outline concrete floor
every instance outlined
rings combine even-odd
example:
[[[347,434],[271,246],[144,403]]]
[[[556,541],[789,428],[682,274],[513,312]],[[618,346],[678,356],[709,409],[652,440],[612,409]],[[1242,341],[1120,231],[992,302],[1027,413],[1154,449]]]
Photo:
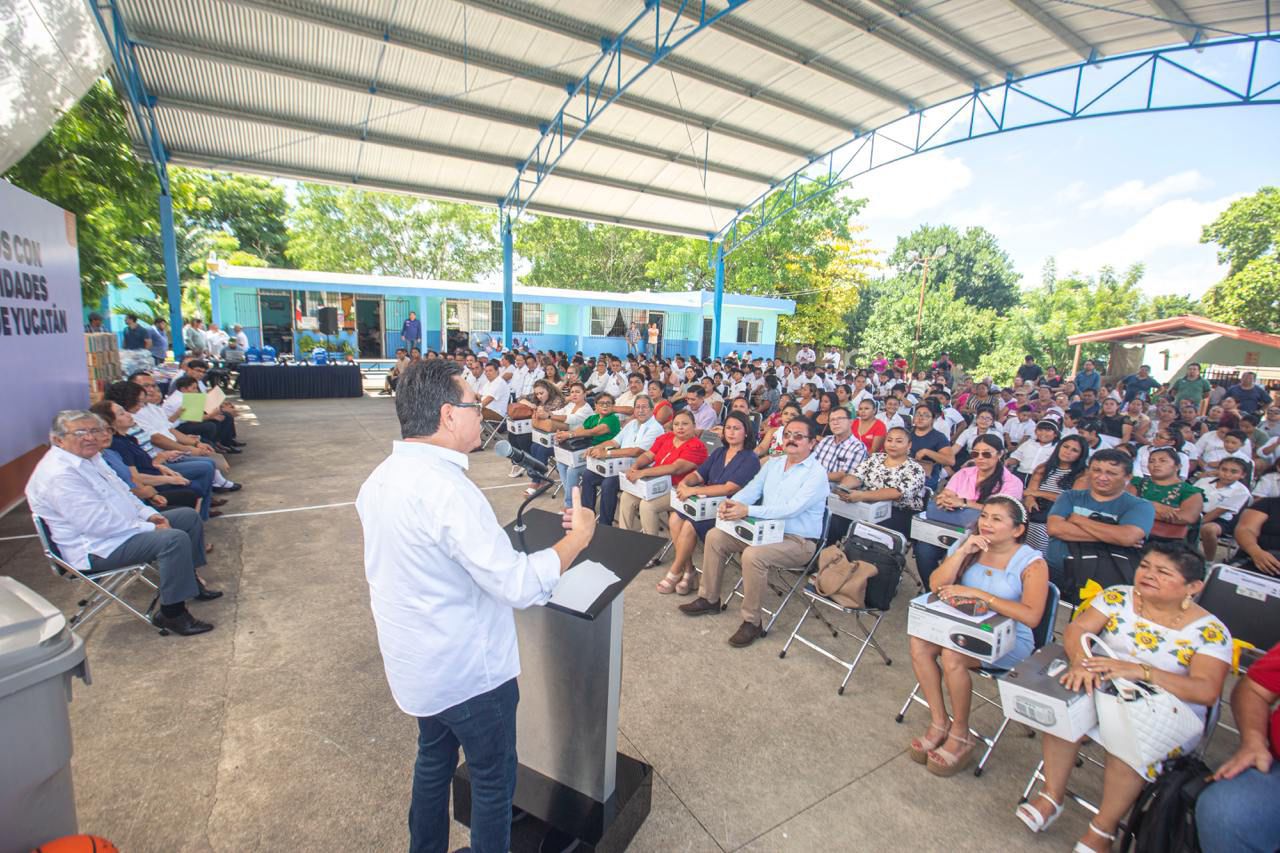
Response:
[[[216,602],[192,606],[217,629],[196,638],[160,637],[132,618],[108,610],[84,631],[94,684],[76,684],[72,712],[75,778],[81,831],[103,835],[129,853],[279,850],[403,851],[416,727],[393,703],[384,679],[363,578],[360,525],[350,502],[369,471],[384,458],[399,430],[390,398],[259,402],[245,408],[240,436],[252,445],[234,463],[233,477],[247,485],[224,509],[248,515],[211,520],[208,539],[217,546],[204,577],[228,593]],[[908,759],[906,744],[926,726],[925,709],[916,707],[901,726],[893,718],[914,682],[907,653],[904,604],[915,589],[907,579],[878,636],[895,663],[887,668],[873,653],[865,657],[844,697],[835,694],[843,671],[799,645],[782,661],[777,655],[801,609],[793,602],[772,635],[743,651],[727,645],[737,614],[690,619],[674,610],[683,599],[653,592],[660,570],[645,572],[626,593],[620,748],[656,768],[652,812],[631,847],[638,851],[1064,850],[1083,833],[1087,815],[1074,806],[1041,838],[1031,835],[1012,814],[1039,753],[1039,742],[1010,729],[981,778],[938,779]],[[0,573],[14,576],[69,611],[77,593],[47,570],[34,539],[0,540]],[[502,522],[513,517],[520,495],[503,461],[488,453],[472,456],[473,477],[488,493]],[[0,519],[0,539],[30,533],[25,507]],[[1095,795],[1099,773],[1084,768],[1075,774],[1080,792]],[[1235,738],[1224,730],[1214,739],[1213,761],[1235,748]],[[975,726],[992,732],[1001,716],[986,707],[975,714]],[[466,844],[465,828],[454,825],[454,847]]]

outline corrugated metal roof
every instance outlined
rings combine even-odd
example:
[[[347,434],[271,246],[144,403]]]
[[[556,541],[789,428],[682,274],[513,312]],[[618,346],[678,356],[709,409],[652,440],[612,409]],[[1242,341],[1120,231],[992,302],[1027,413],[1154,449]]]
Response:
[[[539,125],[552,119],[565,100],[565,85],[579,79],[600,54],[601,37],[615,37],[643,7],[635,0],[119,0],[173,162],[368,186],[486,204],[498,204],[539,139]],[[655,66],[594,120],[538,191],[529,210],[696,235],[712,234],[766,189],[850,136],[984,85],[1101,56],[1265,29],[1266,0],[778,0],[754,0],[736,8]],[[623,62],[624,73],[645,60],[634,54]],[[659,0],[666,11],[680,8],[682,0]]]

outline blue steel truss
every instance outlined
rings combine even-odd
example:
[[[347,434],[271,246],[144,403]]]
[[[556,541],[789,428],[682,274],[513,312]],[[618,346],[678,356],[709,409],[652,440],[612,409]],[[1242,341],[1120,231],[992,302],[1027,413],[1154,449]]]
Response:
[[[770,188],[715,234],[709,235],[713,268],[752,236],[797,209],[869,171],[913,155],[996,134],[1088,118],[1215,107],[1280,104],[1280,36],[1240,37],[1109,57],[1010,80],[916,111],[842,143]],[[822,185],[817,192],[803,192],[811,185]]]
[[[170,319],[170,338],[175,357],[180,359],[184,350],[182,331],[183,326],[181,292],[168,168],[168,153],[163,144],[154,110],[155,100],[145,89],[133,42],[128,36],[123,18],[115,0],[86,0],[112,57],[118,83],[124,89],[136,126],[148,149],[160,186],[158,202]]]
[[[505,218],[516,219],[523,213],[537,191],[554,170],[568,149],[588,128],[599,113],[606,109],[650,69],[683,44],[749,0],[727,0],[727,5],[718,11],[710,9],[706,0],[681,0],[676,8],[667,11],[660,0],[644,0],[644,8],[616,38],[601,40],[601,54],[578,82],[567,87],[567,99],[550,123],[540,125],[540,137],[529,157],[517,166],[517,175],[507,195],[498,203]],[[627,57],[625,48],[641,54],[639,59]],[[577,126],[566,126],[566,120]]]

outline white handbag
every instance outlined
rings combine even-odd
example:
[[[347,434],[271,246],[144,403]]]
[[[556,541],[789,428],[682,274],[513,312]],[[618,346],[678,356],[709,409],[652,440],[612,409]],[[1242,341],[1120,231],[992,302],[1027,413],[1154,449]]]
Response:
[[[1100,741],[1105,750],[1128,765],[1144,778],[1148,778],[1148,768],[1169,757],[1171,751],[1194,740],[1203,733],[1204,725],[1188,704],[1165,690],[1145,682],[1137,682],[1122,678],[1111,678],[1109,688],[1096,689],[1093,694],[1099,722]],[[1086,633],[1081,640],[1086,655],[1092,657],[1091,640],[1104,650],[1108,656],[1120,659],[1097,635]]]

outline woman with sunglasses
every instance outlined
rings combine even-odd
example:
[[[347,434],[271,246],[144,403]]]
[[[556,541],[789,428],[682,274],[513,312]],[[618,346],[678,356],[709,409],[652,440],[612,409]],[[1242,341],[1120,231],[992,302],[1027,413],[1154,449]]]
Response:
[[[1028,528],[1027,543],[1043,553],[1048,549],[1047,514],[1049,509],[1060,494],[1083,485],[1076,482],[1087,472],[1088,448],[1084,439],[1077,435],[1071,435],[1063,438],[1045,463],[1039,466],[1031,476],[1023,493],[1023,501],[1028,511]]]
[[[1040,552],[1024,544],[1027,526],[1025,509],[1016,498],[996,494],[985,503],[973,531],[959,541],[929,579],[929,589],[948,602],[977,600],[996,613],[1016,620],[1014,648],[990,666],[1008,670],[1032,653],[1034,646],[1032,629],[1041,622],[1048,595],[1049,569]],[[981,665],[979,659],[913,636],[909,638],[912,665],[932,716],[927,733],[912,740],[909,749],[911,758],[937,776],[954,776],[971,763],[977,741],[969,729],[972,691],[971,671]],[[950,722],[944,700],[944,682],[951,709]]]
[[[958,470],[934,499],[939,508],[949,511],[964,509],[981,509],[988,500],[998,495],[1003,495],[1021,502],[1023,494],[1023,485],[1020,479],[1003,464],[1004,442],[991,432],[978,437],[973,443],[972,464]],[[928,585],[930,576],[942,560],[946,552],[936,544],[916,540],[914,544],[917,567],[922,584]]]

